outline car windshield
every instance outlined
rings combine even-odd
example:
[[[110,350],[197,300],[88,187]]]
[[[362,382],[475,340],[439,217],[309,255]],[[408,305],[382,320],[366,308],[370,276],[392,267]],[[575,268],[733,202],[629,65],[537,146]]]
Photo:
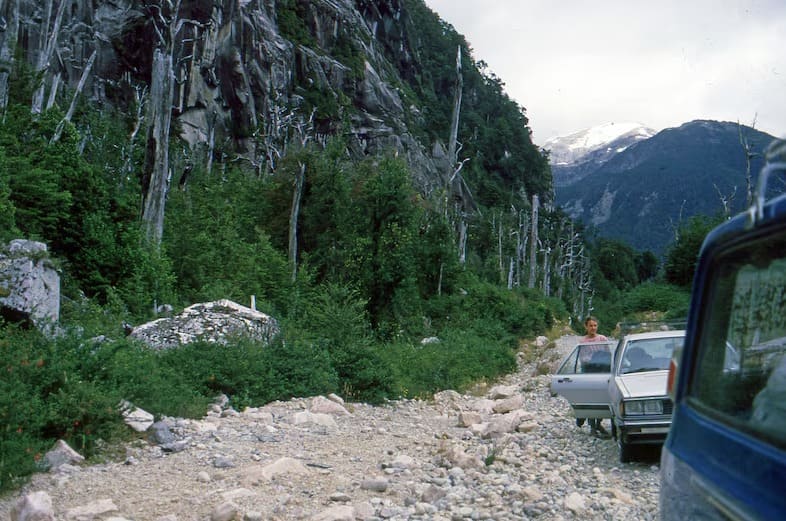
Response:
[[[620,369],[620,374],[627,374],[653,371],[668,370],[672,353],[676,347],[681,347],[683,342],[683,337],[663,337],[661,338],[656,338],[633,340],[627,343],[622,358]]]

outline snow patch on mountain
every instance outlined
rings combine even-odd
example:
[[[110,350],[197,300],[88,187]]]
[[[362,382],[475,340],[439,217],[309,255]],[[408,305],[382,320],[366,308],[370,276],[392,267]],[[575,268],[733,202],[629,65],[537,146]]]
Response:
[[[548,139],[544,144],[543,148],[550,151],[551,165],[569,165],[577,162],[590,153],[604,149],[610,155],[621,152],[631,144],[654,136],[656,131],[639,123],[627,122],[620,123],[610,123],[582,130],[566,136],[559,136]]]

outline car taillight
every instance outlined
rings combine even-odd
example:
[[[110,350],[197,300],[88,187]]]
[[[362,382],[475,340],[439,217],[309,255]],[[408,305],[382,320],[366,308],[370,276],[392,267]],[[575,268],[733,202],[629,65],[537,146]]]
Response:
[[[677,360],[673,357],[670,361],[669,366],[669,370],[667,380],[667,392],[671,399],[674,400],[674,384],[677,376],[677,372],[678,368]]]
[[[667,380],[667,393],[674,402],[674,386],[677,378],[677,374],[679,366],[679,362],[682,355],[683,345],[679,345],[674,348],[669,364],[669,370]]]

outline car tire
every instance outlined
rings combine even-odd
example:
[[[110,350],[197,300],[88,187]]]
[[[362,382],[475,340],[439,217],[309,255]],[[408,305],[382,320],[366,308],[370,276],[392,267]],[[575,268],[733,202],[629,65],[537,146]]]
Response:
[[[630,462],[634,459],[634,455],[636,447],[624,441],[621,434],[618,439],[619,453],[619,458],[621,463],[626,463]]]

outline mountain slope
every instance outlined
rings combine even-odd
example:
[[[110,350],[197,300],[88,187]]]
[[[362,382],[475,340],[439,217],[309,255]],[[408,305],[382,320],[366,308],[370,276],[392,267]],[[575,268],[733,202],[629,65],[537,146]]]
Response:
[[[568,135],[551,138],[544,143],[544,148],[550,152],[550,160],[555,186],[565,186],[579,181],[614,156],[633,144],[651,137],[657,132],[652,129],[638,123],[612,123],[590,128]]]
[[[679,223],[696,214],[713,215],[723,211],[721,197],[730,199],[732,212],[743,210],[746,198],[746,156],[740,143],[739,128],[736,123],[698,120],[660,132],[651,138],[634,144],[615,155],[585,177],[581,183],[556,188],[556,202],[572,217],[596,228],[600,235],[621,240],[639,249],[663,254]],[[752,159],[751,170],[756,176],[762,165],[760,153],[774,137],[747,127],[741,127],[753,151],[759,154]]]

